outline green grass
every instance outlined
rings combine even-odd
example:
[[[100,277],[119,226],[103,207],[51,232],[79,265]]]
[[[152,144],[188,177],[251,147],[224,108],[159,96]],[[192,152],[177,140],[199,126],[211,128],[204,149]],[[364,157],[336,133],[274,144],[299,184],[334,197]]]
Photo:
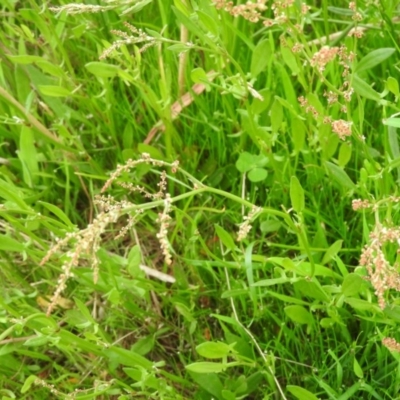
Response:
[[[302,16],[297,4],[287,9],[287,20],[269,28],[215,8],[209,0],[119,1],[117,7],[98,13],[53,12],[36,0],[22,2],[4,1],[0,10],[3,27],[0,33],[0,245],[0,399],[196,399],[200,400],[271,399],[399,399],[400,355],[381,344],[385,336],[400,340],[397,327],[400,317],[399,296],[395,290],[385,291],[386,308],[380,308],[366,268],[360,265],[360,255],[373,230],[399,226],[398,187],[400,177],[399,124],[399,9],[396,1],[357,2],[363,21],[355,22],[346,2],[308,2],[311,11]],[[167,169],[167,191],[171,197],[168,233],[172,264],[166,264],[157,235],[166,200],[131,193],[114,182],[105,193],[118,201],[130,201],[130,206],[120,205],[120,219],[101,230],[92,230],[101,244],[96,256],[100,263],[97,281],[93,253],[83,251],[50,316],[46,312],[68,256],[87,240],[81,237],[101,213],[97,197],[112,173],[129,159],[140,159],[142,152],[163,163],[160,167],[143,164],[121,175],[117,181],[141,186],[151,193],[159,192],[160,173]],[[309,64],[325,36],[337,33],[327,44],[355,52],[355,58],[346,63],[347,77],[337,55],[321,73]],[[124,21],[154,37],[155,44],[141,53],[142,43],[123,45],[100,61],[98,57],[120,37],[111,30],[130,32]],[[325,91],[339,92],[353,87],[352,101],[328,105]],[[341,141],[326,118],[350,122],[352,134]],[[247,238],[237,242],[237,232],[254,205],[258,207]],[[192,93],[194,101],[174,117],[170,109],[184,91]],[[40,264],[55,242],[74,232],[70,245]],[[393,243],[382,246],[386,258],[398,269],[397,247]],[[187,54],[183,88],[178,83],[180,52]],[[354,212],[353,199],[368,200],[377,207]],[[131,215],[137,220],[123,238],[115,239]],[[353,26],[366,27],[363,38],[345,36]],[[157,123],[165,127],[146,145],[146,136]],[[302,95],[317,112],[316,118],[299,103]],[[158,278],[145,275],[142,265],[162,273]],[[187,29],[189,44],[180,42],[181,29]],[[203,93],[193,93],[194,84],[205,84]],[[270,1],[263,18],[274,18]],[[179,168],[174,174],[170,164],[179,159]],[[303,45],[298,53],[290,51],[296,43]],[[212,81],[205,74],[213,70],[216,76]],[[59,0],[51,6],[63,6],[69,3]],[[303,32],[296,31],[295,24],[303,25]]]

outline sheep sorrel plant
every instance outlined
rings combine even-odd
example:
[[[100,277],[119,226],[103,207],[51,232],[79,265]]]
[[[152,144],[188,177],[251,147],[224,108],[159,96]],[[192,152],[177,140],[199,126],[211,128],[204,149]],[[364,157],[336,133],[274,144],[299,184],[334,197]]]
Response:
[[[56,0],[49,4],[4,0],[0,6],[3,28],[0,32],[0,272],[0,399],[158,399],[233,400],[398,399],[400,390],[399,219],[400,146],[397,133],[400,126],[399,56],[400,10],[396,1],[188,0],[106,0],[87,5]]]

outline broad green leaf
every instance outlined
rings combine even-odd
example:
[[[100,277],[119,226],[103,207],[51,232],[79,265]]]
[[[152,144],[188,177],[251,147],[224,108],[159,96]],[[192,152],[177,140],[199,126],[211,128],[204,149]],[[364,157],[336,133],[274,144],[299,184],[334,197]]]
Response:
[[[294,297],[281,294],[277,293],[274,291],[265,291],[264,293],[274,297],[284,302],[289,303],[300,305],[307,305],[309,304],[305,301]]]
[[[295,385],[290,385],[286,386],[286,389],[298,399],[301,400],[318,400],[318,399],[314,394],[303,388]]]
[[[25,249],[24,245],[6,234],[0,234],[0,250],[2,250],[8,252],[21,252]]]
[[[195,319],[190,310],[186,305],[180,302],[175,302],[177,303],[174,303],[176,309],[188,322],[192,322],[196,320]]]
[[[347,165],[351,158],[352,152],[352,146],[351,142],[343,142],[340,146],[338,160],[339,167],[343,168]]]
[[[391,126],[391,127],[400,128],[400,118],[387,118],[382,121],[384,125]]]
[[[43,58],[38,56],[24,55],[8,55],[7,58],[8,58],[15,64],[30,64],[43,61]]]
[[[201,68],[196,68],[191,71],[191,78],[193,82],[198,83],[204,83],[208,82],[208,78],[206,72]]]
[[[265,166],[268,162],[268,158],[262,155],[257,155],[251,154],[247,152],[244,152],[240,154],[238,159],[236,163],[236,168],[240,171],[238,172],[244,173],[250,171],[251,169]]]
[[[329,172],[337,183],[341,186],[346,189],[355,190],[356,186],[344,170],[338,166],[326,160],[325,164],[327,167]]]
[[[325,253],[322,261],[321,264],[324,265],[336,256],[342,248],[343,240],[337,240],[336,242],[331,245]]]
[[[348,304],[353,308],[357,310],[375,312],[381,314],[382,310],[376,305],[364,300],[350,297],[345,299],[345,302]]]
[[[223,400],[235,400],[237,399],[236,395],[232,391],[225,389],[221,391],[221,393]]]
[[[360,365],[355,357],[354,356],[353,365],[353,370],[355,374],[358,378],[363,379],[364,376],[363,371]]]
[[[89,72],[98,77],[105,78],[115,77],[120,69],[119,67],[114,65],[101,62],[90,62],[85,65],[86,68]]]
[[[123,371],[131,378],[135,381],[140,383],[143,379],[143,370],[142,370],[138,368],[123,368]],[[147,388],[150,388],[158,390],[162,384],[162,381],[154,376],[148,374],[145,379],[146,379],[145,383]]]
[[[29,126],[23,125],[21,129],[20,138],[20,149],[18,153],[18,156],[23,166],[23,173],[24,181],[28,186],[32,188],[38,179],[39,168],[37,156],[37,152],[35,144],[35,140],[33,131]]]
[[[193,363],[186,366],[185,368],[189,371],[199,373],[218,373],[223,371],[226,369],[226,365],[221,363],[205,362],[196,362],[198,363]]]
[[[282,227],[282,223],[280,221],[270,219],[272,220],[263,221],[260,226],[260,230],[264,233],[276,232]]]
[[[262,181],[266,179],[268,175],[268,171],[266,169],[262,168],[255,168],[248,172],[248,179],[252,182],[258,182]]]
[[[306,133],[306,128],[303,122],[303,121],[296,117],[292,118],[291,119],[291,137],[294,147],[295,152],[297,153],[301,151],[303,149],[305,141]]]
[[[71,95],[71,91],[66,88],[61,86],[45,85],[39,85],[38,87],[41,93],[42,94],[47,96],[56,97],[66,97]]]
[[[292,175],[290,183],[290,193],[291,203],[293,208],[297,213],[301,213],[304,209],[305,206],[304,191],[297,177]]]
[[[197,373],[188,371],[190,375],[194,381],[196,383],[203,389],[212,395],[216,399],[221,399],[221,395],[223,388],[223,386],[220,379],[216,373]]]
[[[211,359],[222,358],[227,356],[232,353],[232,345],[228,345],[222,342],[204,342],[199,345],[196,348],[197,353],[202,357]]]
[[[381,98],[380,94],[373,89],[368,83],[361,79],[358,75],[354,74],[352,80],[352,86],[356,93],[365,98],[378,102],[382,99]]]
[[[139,153],[146,153],[150,154],[151,157],[158,160],[165,160],[165,158],[161,151],[157,148],[153,146],[143,143],[139,143],[137,147]]]
[[[384,315],[391,319],[392,320],[399,323],[400,321],[400,306],[397,306],[392,304],[385,307],[384,311]]]
[[[330,299],[328,295],[318,283],[312,281],[304,280],[306,279],[301,279],[293,284],[294,287],[299,290],[305,296],[306,296],[322,301],[328,302]]]
[[[357,294],[363,287],[365,283],[365,282],[362,278],[362,277],[357,274],[353,273],[349,273],[344,279],[342,285],[342,293],[346,296],[353,296]]]
[[[279,278],[274,278],[262,280],[256,282],[251,286],[259,286],[264,287],[273,286],[279,284],[281,284],[294,281],[293,280],[293,278],[286,277],[283,277]]]
[[[218,24],[215,19],[203,11],[199,10],[195,11],[199,17],[200,21],[204,26],[205,27],[207,32],[210,32],[212,35],[217,36],[219,35],[219,28]]]
[[[271,46],[269,40],[263,40],[258,43],[255,48],[252,55],[251,66],[250,70],[253,78],[256,78],[259,74],[265,70],[269,62],[272,52]]]
[[[51,341],[51,339],[47,336],[41,335],[39,336],[35,336],[30,338],[23,343],[23,346],[30,347],[40,347],[45,345]]]
[[[53,64],[46,60],[41,59],[43,60],[36,62],[36,65],[44,72],[56,77],[61,78],[65,76],[65,73],[62,68],[57,65]]]
[[[153,336],[147,336],[143,338],[142,338],[137,341],[131,346],[131,350],[140,355],[144,356],[150,352],[151,351],[152,351],[155,345],[155,341]]]
[[[286,64],[290,69],[293,75],[297,75],[300,71],[296,58],[292,51],[289,47],[285,46],[281,46],[281,54],[283,59]]]
[[[393,77],[389,77],[386,82],[386,89],[390,91],[392,93],[397,97],[398,97],[400,93],[399,89],[399,85],[398,81],[394,78]]]
[[[284,267],[286,270],[293,271],[302,276],[310,276],[313,268],[309,262],[302,261],[294,263],[290,258],[275,257],[271,257],[267,260],[274,263],[280,266]],[[314,264],[315,270],[314,276],[325,276],[335,278],[341,280],[342,276],[336,273],[331,269],[326,267],[319,264]]]
[[[123,365],[134,367],[141,367],[147,370],[149,370],[153,367],[153,363],[142,356],[132,351],[118,347],[112,345],[112,347],[103,351],[103,354],[108,358],[114,360]]]
[[[335,321],[333,318],[323,318],[319,321],[321,326],[322,327],[326,329],[330,328],[335,325],[336,322]]]
[[[372,51],[360,60],[355,68],[355,72],[359,72],[367,70],[372,68],[379,64],[388,58],[396,51],[395,48],[383,48],[377,49]]]
[[[224,245],[226,247],[230,250],[235,250],[236,248],[236,246],[234,240],[230,234],[223,228],[220,225],[216,224],[214,225],[215,229],[218,236],[221,241]]]
[[[141,253],[140,248],[138,245],[134,245],[129,252],[128,257],[128,262],[127,269],[129,273],[133,278],[137,278],[140,271]]]
[[[38,377],[34,375],[30,375],[25,381],[21,389],[21,393],[23,394],[29,391],[32,386],[34,383],[38,378]]]
[[[74,226],[66,214],[58,207],[52,204],[45,202],[41,201],[37,202],[42,205],[55,215],[60,220],[66,225],[70,228],[73,228]]]
[[[292,305],[284,307],[284,310],[287,316],[293,321],[297,323],[302,324],[312,325],[314,321],[314,319],[312,315],[307,309],[300,305]]]

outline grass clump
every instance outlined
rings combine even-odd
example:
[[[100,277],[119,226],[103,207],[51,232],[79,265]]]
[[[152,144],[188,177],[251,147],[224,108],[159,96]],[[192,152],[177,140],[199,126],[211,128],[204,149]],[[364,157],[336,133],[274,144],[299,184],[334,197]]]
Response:
[[[0,43],[0,135],[1,260],[0,335],[0,390],[3,399],[81,398],[128,399],[134,398],[175,399],[396,399],[398,395],[399,310],[398,217],[399,148],[398,27],[398,6],[392,1],[347,3],[275,1],[110,1],[94,5],[70,4],[61,0],[48,7],[34,1],[24,4],[7,1],[0,8],[4,23]]]

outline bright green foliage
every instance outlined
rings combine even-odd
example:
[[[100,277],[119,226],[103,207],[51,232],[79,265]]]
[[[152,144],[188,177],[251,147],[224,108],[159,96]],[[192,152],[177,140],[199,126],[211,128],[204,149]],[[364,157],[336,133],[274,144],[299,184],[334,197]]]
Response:
[[[0,36],[0,389],[1,399],[193,399],[197,400],[284,399],[397,399],[400,388],[397,326],[400,321],[399,293],[399,244],[400,120],[398,2],[392,1],[345,3],[324,1],[290,2],[258,2],[257,15],[242,1],[234,1],[232,7],[224,0],[125,0],[76,5],[60,0],[49,2],[4,0],[0,6],[2,25]],[[117,167],[129,163],[132,168]]]

